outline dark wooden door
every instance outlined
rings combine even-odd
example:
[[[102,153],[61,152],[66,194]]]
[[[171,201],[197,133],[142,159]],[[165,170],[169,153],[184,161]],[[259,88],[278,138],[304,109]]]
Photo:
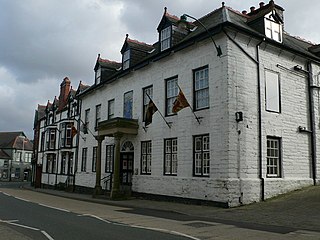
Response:
[[[120,156],[120,171],[121,183],[125,185],[131,185],[132,183],[133,168],[134,158],[134,153],[121,153]]]

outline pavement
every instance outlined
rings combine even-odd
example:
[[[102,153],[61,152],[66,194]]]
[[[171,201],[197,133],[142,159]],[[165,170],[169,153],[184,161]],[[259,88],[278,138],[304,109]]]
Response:
[[[305,239],[298,236],[317,236],[309,239],[320,239],[320,186],[313,186],[296,191],[262,202],[234,208],[225,209],[211,206],[186,204],[181,203],[149,200],[134,198],[129,200],[113,201],[106,197],[98,198],[94,198],[90,195],[47,189],[36,189],[25,185],[24,188],[34,191],[82,201],[115,206],[127,208],[122,212],[146,216],[169,219],[191,223],[189,227],[205,227],[211,223],[223,224],[233,226],[239,229],[247,229],[267,232],[271,234],[283,234],[283,236],[294,236],[291,234],[299,234],[296,239]],[[0,233],[7,231],[9,235],[14,235],[14,230],[8,229],[4,226],[0,224]],[[28,239],[27,238],[16,238],[4,238],[7,239]]]

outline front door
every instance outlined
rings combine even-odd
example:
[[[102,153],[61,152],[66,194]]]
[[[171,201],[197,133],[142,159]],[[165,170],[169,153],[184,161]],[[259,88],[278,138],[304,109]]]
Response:
[[[133,169],[134,163],[133,165],[134,157],[134,153],[132,152],[124,152],[120,154],[120,176],[121,184],[126,185],[132,185],[132,181]]]

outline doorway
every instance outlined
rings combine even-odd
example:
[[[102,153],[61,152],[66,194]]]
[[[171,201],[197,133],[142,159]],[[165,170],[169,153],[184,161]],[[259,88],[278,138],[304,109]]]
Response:
[[[120,180],[122,185],[132,186],[132,180],[134,165],[134,148],[132,142],[128,141],[127,141],[122,144],[120,155]]]

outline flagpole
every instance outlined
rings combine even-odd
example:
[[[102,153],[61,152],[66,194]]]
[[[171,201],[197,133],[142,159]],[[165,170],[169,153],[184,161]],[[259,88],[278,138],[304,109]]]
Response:
[[[169,128],[171,128],[170,124],[168,123],[163,115],[157,107],[159,113]],[[153,102],[153,101],[147,92],[146,94],[151,101]]]
[[[199,124],[200,126],[201,123],[199,118],[195,113],[193,110],[193,109],[189,103],[189,108],[190,108],[197,121]],[[176,83],[180,91],[183,92],[179,85],[177,84],[179,83]]]

